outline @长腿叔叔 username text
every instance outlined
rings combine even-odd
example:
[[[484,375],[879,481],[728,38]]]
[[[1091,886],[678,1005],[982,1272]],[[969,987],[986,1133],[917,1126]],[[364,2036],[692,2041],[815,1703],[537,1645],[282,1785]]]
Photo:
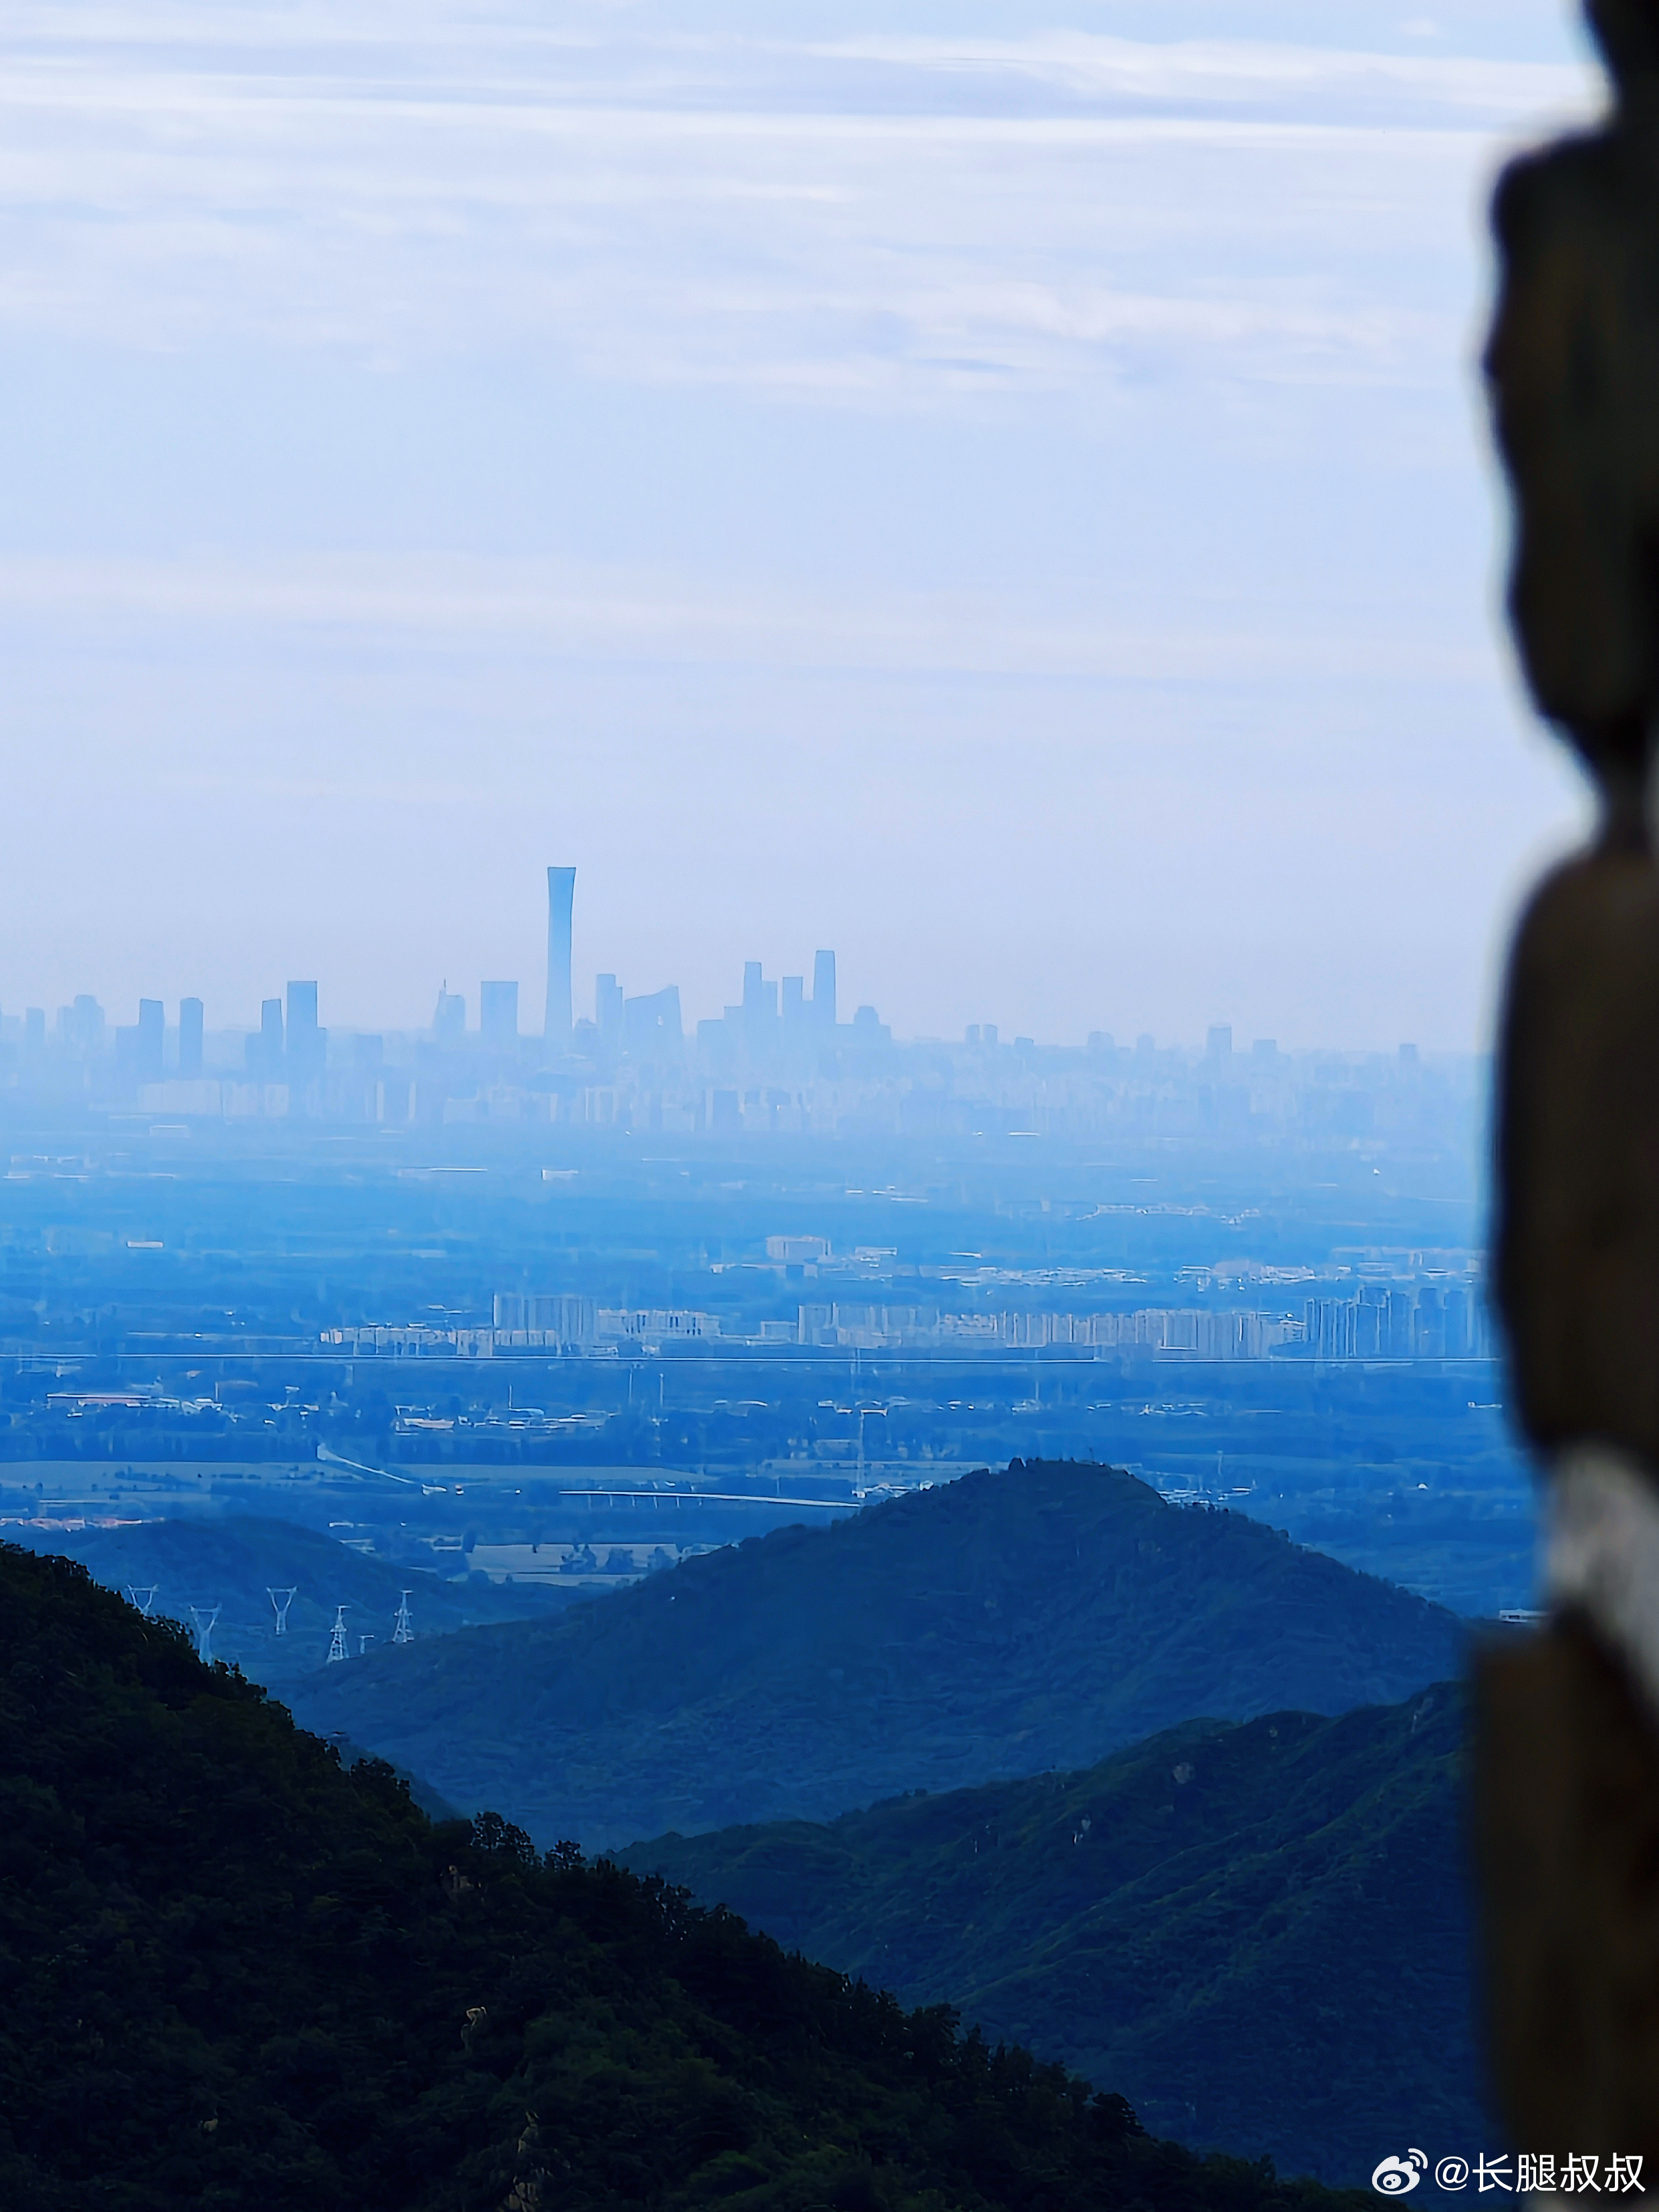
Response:
[[[1604,2195],[1642,2193],[1643,2156],[1639,2154],[1480,2154],[1473,2161],[1455,2154],[1442,2157],[1432,2166],[1433,2184],[1442,2191],[1455,2192],[1473,2188],[1479,2193]],[[1427,2154],[1415,2147],[1404,2153],[1383,2157],[1372,2172],[1371,2186],[1382,2196],[1403,2196],[1415,2190],[1431,2170]]]

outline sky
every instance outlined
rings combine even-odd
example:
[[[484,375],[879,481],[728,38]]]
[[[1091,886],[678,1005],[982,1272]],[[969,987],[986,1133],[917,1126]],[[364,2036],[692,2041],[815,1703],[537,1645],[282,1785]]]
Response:
[[[0,32],[1,1011],[93,992],[124,1022],[140,995],[201,995],[210,1028],[248,1023],[289,976],[317,976],[331,1025],[394,1029],[428,1021],[438,988],[514,975],[540,1005],[545,865],[575,865],[577,1012],[602,969],[636,993],[679,982],[690,1019],[735,999],[745,957],[795,974],[834,946],[846,1006],[871,1001],[900,1033],[1198,1038],[1212,1021],[1291,1047],[1484,1046],[1504,935],[1524,885],[1587,819],[1580,782],[1519,695],[1501,624],[1504,500],[1489,455],[1477,361],[1491,287],[1484,207],[1505,154],[1597,108],[1601,88],[1571,12],[1554,0],[881,0],[763,4],[59,0],[8,7]]]

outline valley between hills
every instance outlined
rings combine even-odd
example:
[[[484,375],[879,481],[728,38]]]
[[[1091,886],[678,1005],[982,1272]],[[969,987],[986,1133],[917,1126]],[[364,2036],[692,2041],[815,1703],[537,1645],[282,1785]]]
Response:
[[[922,2005],[948,2001],[994,2039],[1019,2045],[1126,2094],[1148,2127],[1195,2145],[1272,2156],[1282,2171],[1364,2181],[1384,2139],[1477,2142],[1486,2128],[1469,2003],[1473,1941],[1462,1852],[1462,1691],[1443,1683],[1395,1706],[1365,1706],[1333,1719],[1286,1711],[1243,1723],[1189,1721],[1084,1769],[936,1796],[920,1791],[823,1824],[786,1821],[632,1844],[617,1861],[727,1905],[785,1946]]]
[[[966,2051],[1007,2051],[1066,2099],[1124,2099],[1151,2140],[1353,2187],[1395,2136],[1474,2142],[1483,2130],[1460,1839],[1464,1620],[1233,1512],[1175,1508],[1129,1474],[1085,1462],[1012,1462],[811,1530],[788,1527],[580,1603],[434,1582],[421,1612],[443,1632],[279,1682],[305,1735],[234,1670],[200,1668],[170,1624],[144,1621],[63,1562],[7,1555],[29,1605],[98,1612],[99,1636],[124,1654],[90,1729],[211,1734],[216,1760],[325,1759],[356,1808],[367,1790],[381,1826],[337,1882],[319,1840],[296,1894],[332,1895],[368,1990],[389,1961],[383,1850],[434,1911],[409,1855],[477,1852],[521,1887],[558,1880],[559,1908],[642,1915],[629,1942],[661,1946],[667,1925],[711,1931],[811,1988],[888,1990],[881,2003],[965,2024]],[[246,1983],[260,1942],[241,1907],[209,1903],[157,1921],[134,1876],[111,1873],[123,1902],[108,1909],[167,1983],[217,1917],[197,2032],[229,2036],[215,1978]],[[144,1559],[184,1582],[199,1566],[255,1614],[265,1523],[88,1531],[82,1547],[112,1579]],[[123,1785],[140,1840],[217,1830],[205,1775],[169,1813]],[[288,1882],[258,1856],[275,1838],[254,1773],[212,1784],[251,1812],[238,1881]],[[323,1560],[329,1540],[286,1533],[296,1577],[356,1576],[375,1601],[388,1571],[371,1559]],[[559,2038],[535,2007],[560,2004],[544,1962],[513,1997],[514,2034]],[[61,1772],[75,1768],[72,1633],[60,1633]],[[794,2203],[742,2129],[757,2205]],[[559,2204],[704,2202],[660,2176],[639,2197],[557,2197]],[[1091,2181],[1045,2197],[949,2196],[949,2203],[1092,2204]],[[33,1754],[17,1722],[8,1771],[27,1774]],[[496,2107],[486,2096],[460,2132],[472,2142]],[[910,2203],[890,2175],[869,2203]],[[604,2029],[592,2063],[617,2063]]]

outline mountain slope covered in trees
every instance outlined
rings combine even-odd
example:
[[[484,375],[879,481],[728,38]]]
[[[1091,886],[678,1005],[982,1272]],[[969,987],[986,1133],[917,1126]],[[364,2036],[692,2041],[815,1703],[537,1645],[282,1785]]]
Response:
[[[1470,2144],[1485,2138],[1470,2009],[1471,1939],[1461,1837],[1462,1697],[1443,1684],[1399,1706],[1357,1710],[1334,1720],[1284,1712],[1244,1724],[1191,1722],[1087,1769],[938,1796],[910,1796],[821,1826],[791,1822],[636,1844],[620,1861],[723,1903],[805,1955],[878,1981],[913,2004],[951,1999],[969,2020],[1122,2091],[1158,2130],[1195,2144],[1226,2142],[1347,2185],[1364,2184],[1387,2141]]]
[[[1239,2161],[1205,2160],[1140,2133],[1127,2106],[1052,2069],[955,2033],[946,2013],[915,2014],[625,1871],[556,1851],[546,1862],[498,1818],[433,1826],[382,1765],[343,1772],[334,1754],[235,1674],[201,1666],[176,1628],[144,1621],[73,1563],[0,1547],[0,2198],[12,2212],[187,2212],[192,2206],[298,2205],[325,2212],[684,2212],[718,2203],[744,2212],[1317,2212],[1332,2199]]]
[[[1287,1707],[1326,1713],[1397,1698],[1458,1670],[1464,1630],[1454,1615],[1232,1513],[1178,1510],[1128,1474],[1091,1464],[1018,1463],[890,1501],[824,1528],[790,1528],[694,1561],[550,1622],[474,1631],[338,1668],[295,1691],[295,1709],[309,1727],[340,1731],[422,1777],[453,1804],[496,1806],[544,1841],[568,1833],[591,1847],[776,1818],[823,1819],[910,1788],[949,1789],[1094,1761],[1115,1747],[1200,1714],[1238,1719]]]

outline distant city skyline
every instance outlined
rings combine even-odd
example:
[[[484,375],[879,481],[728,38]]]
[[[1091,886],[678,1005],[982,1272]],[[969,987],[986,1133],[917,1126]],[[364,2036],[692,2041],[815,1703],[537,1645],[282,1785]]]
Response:
[[[0,1006],[99,997],[125,1024],[158,991],[246,1024],[288,976],[318,977],[337,1025],[416,1028],[443,979],[519,979],[530,1024],[549,850],[585,872],[574,963],[715,1015],[746,958],[793,975],[834,945],[850,1002],[876,1003],[901,1034],[1201,1035],[1213,1019],[1291,1044],[1473,1048],[1489,1032],[1496,952],[1517,890],[1584,817],[1582,793],[1520,702],[1496,610],[1502,550],[1476,363],[1490,276],[1484,201],[1504,151],[1601,96],[1567,0],[1448,0],[1431,11],[1276,0],[815,0],[784,16],[750,0],[396,9],[378,0],[272,16],[236,0],[33,12],[0,33],[7,284],[0,289],[0,616],[9,850],[0,884]]]
[[[248,1036],[251,1068],[274,1079],[295,1054],[307,1074],[322,1065],[319,1040],[331,1027],[345,1036],[425,1036],[458,1046],[470,1038],[484,1048],[507,1049],[543,1039],[550,1058],[603,1042],[617,1048],[634,1028],[634,1010],[653,1024],[670,1023],[676,1039],[726,1022],[834,1030],[844,1018],[897,1034],[872,999],[843,1008],[836,948],[817,946],[794,975],[777,972],[763,957],[743,960],[739,990],[706,1012],[690,1005],[676,981],[636,991],[614,969],[595,969],[586,981],[576,969],[578,867],[549,864],[546,877],[545,951],[541,971],[479,978],[469,986],[445,975],[425,1020],[324,1020],[328,985],[322,978],[287,979],[280,996],[265,993],[248,1012],[211,1006],[198,994],[139,997],[131,1024],[94,989],[79,990],[55,1007],[0,994],[0,1043],[65,1044],[82,1052],[100,1052],[123,1035],[147,1077],[160,1075],[164,1036],[177,1036],[170,1066],[186,1076],[201,1072],[204,1035]],[[1153,1030],[1122,1036],[1096,1022],[1083,1037],[1039,1036],[1003,1022],[981,1018],[950,1036],[933,1030],[910,1031],[904,1041],[1065,1047],[1091,1042],[1101,1036],[1180,1052],[1232,1053],[1233,1024],[1218,1019],[1206,1022],[1203,1041]],[[1414,1039],[1356,1048],[1285,1041],[1286,1051],[1419,1049]],[[1279,1049],[1277,1036],[1249,1042]],[[541,1008],[540,1022],[525,1015]]]

